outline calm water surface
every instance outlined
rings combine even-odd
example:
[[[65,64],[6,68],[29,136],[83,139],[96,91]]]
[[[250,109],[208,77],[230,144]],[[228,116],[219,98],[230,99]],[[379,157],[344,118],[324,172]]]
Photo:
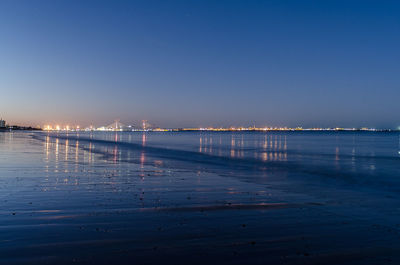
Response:
[[[169,264],[208,263],[231,264],[400,264],[400,137],[398,133],[350,132],[262,132],[233,133],[220,132],[208,133],[193,132],[171,133],[151,132],[87,133],[1,132],[0,140],[0,264],[157,264],[161,262]]]

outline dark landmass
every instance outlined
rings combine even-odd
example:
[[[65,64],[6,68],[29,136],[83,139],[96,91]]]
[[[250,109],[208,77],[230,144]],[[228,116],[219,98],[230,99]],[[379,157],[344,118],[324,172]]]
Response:
[[[33,130],[34,131],[39,131],[43,130],[41,128],[37,128],[29,126],[28,127],[24,126],[22,126],[12,125],[14,126],[0,127],[0,131],[4,131],[9,130],[13,131],[17,130],[19,131],[24,130],[29,131]]]

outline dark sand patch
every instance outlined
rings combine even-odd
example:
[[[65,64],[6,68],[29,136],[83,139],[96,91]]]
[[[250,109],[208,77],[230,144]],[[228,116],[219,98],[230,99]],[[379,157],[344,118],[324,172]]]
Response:
[[[151,211],[172,212],[192,212],[215,211],[238,210],[265,210],[278,209],[298,207],[301,206],[297,204],[279,203],[259,203],[257,204],[234,204],[212,205],[201,205],[197,206],[177,207],[148,208],[140,210],[142,211]]]

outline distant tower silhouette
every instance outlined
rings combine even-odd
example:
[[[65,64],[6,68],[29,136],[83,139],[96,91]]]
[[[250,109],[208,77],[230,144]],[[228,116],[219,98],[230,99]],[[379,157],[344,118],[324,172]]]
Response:
[[[122,130],[125,126],[125,125],[121,123],[119,119],[118,119],[114,121],[115,122],[105,127],[109,128],[107,129],[118,130]]]
[[[142,120],[142,126],[143,130],[145,130],[149,127],[148,126],[147,120]]]

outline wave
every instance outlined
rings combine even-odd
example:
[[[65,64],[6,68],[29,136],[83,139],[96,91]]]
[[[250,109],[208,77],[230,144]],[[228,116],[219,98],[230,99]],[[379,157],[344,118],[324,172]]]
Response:
[[[111,159],[114,155],[100,147],[111,147],[146,155],[146,157],[154,159],[160,159],[165,162],[164,166],[171,168],[208,171],[222,175],[236,176],[247,181],[255,182],[259,182],[262,177],[267,175],[271,177],[277,176],[304,177],[339,180],[348,184],[362,184],[370,186],[375,185],[393,186],[393,181],[397,185],[398,179],[393,177],[393,172],[385,173],[370,170],[365,166],[370,164],[370,161],[387,164],[396,165],[399,158],[394,157],[350,156],[340,155],[341,159],[346,161],[335,161],[335,155],[325,155],[327,154],[316,155],[308,161],[304,160],[282,161],[281,160],[275,161],[270,160],[264,161],[256,158],[246,157],[238,157],[222,156],[194,151],[151,146],[128,142],[107,140],[94,138],[65,135],[46,135],[45,137],[69,141],[69,145],[74,146],[76,142],[83,143],[92,144],[97,147],[90,149],[90,151],[101,155],[106,159]],[[141,163],[138,159],[133,159],[123,155],[117,160],[122,162]],[[348,163],[352,159],[357,159],[357,169],[352,168]],[[34,134],[33,137],[39,140],[45,141],[44,135]],[[84,146],[80,145],[80,147],[89,150],[88,145]],[[327,156],[323,164],[320,159]]]

